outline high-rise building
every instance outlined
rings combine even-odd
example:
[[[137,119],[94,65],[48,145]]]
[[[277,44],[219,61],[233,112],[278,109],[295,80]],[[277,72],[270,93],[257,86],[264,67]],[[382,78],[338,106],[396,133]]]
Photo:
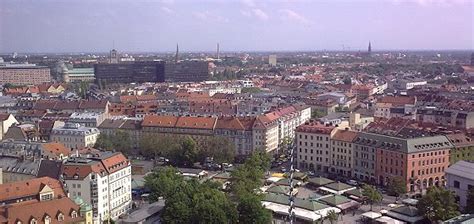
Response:
[[[176,48],[175,59],[175,63],[177,63],[179,59],[179,47],[177,43]]]
[[[103,85],[113,83],[152,82],[164,82],[165,79],[164,75],[165,71],[165,63],[161,61],[147,61],[145,62],[117,63],[118,64],[98,64],[94,65],[94,69],[95,77],[98,83]]]
[[[472,53],[471,56],[471,60],[470,65],[473,66],[474,66],[474,53]]]
[[[8,83],[16,85],[36,85],[48,82],[51,82],[51,78],[50,69],[44,66],[37,66],[33,64],[7,64],[0,67],[0,84],[6,84]]]
[[[208,62],[204,61],[181,61],[173,63],[166,63],[165,68],[165,81],[176,82],[197,82],[204,81],[208,80],[209,76],[209,66]]]
[[[268,61],[269,65],[274,66],[278,65],[277,64],[277,56],[275,55],[269,55],[269,57]]]
[[[217,43],[217,52],[216,59],[219,60],[220,58],[220,54],[219,43]]]

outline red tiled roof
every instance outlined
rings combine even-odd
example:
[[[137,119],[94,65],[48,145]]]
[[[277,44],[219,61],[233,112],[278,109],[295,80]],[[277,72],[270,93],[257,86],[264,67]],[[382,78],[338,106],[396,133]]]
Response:
[[[48,177],[43,177],[39,178],[9,183],[5,183],[0,186],[0,202],[3,201],[19,198],[30,196],[38,195],[39,193],[45,185],[48,185],[54,192],[55,197],[66,197],[66,194],[61,184],[58,180]]]
[[[146,115],[143,120],[142,125],[142,126],[147,127],[154,127],[152,126],[161,127],[173,127],[175,126],[178,119],[178,117],[174,116],[170,116],[152,115]]]
[[[398,105],[402,106],[403,105],[410,104],[414,105],[416,102],[416,98],[412,96],[384,96],[377,102],[384,103],[389,103],[393,105]]]
[[[332,139],[337,141],[352,142],[357,136],[357,132],[348,130],[337,130],[335,134],[332,137]]]
[[[179,128],[185,128],[204,129],[214,129],[215,125],[217,121],[217,118],[213,117],[179,117],[177,122],[176,123],[176,127]]]
[[[129,161],[127,159],[122,153],[117,153],[107,158],[101,160],[103,165],[104,166],[108,173],[114,173],[114,172],[123,168],[126,166],[128,166]]]
[[[322,124],[318,122],[308,122],[304,124],[297,127],[296,130],[297,132],[310,133],[326,134],[330,134],[335,128],[334,126],[329,126]]]
[[[101,162],[92,162],[88,164],[67,164],[67,162],[64,166],[63,174],[65,179],[73,179],[75,175],[78,179],[82,179],[89,175],[89,174],[93,172],[102,175],[102,172],[106,172],[106,169]]]
[[[0,219],[2,218],[6,220],[7,223],[15,223],[19,222],[24,223],[30,223],[33,218],[39,223],[45,223],[44,218],[48,215],[51,219],[51,223],[76,223],[85,219],[80,216],[80,206],[75,204],[70,198],[64,197],[62,198],[45,201],[38,201],[24,202],[10,205],[0,208]],[[58,219],[58,214],[63,214],[64,220],[60,222]],[[74,218],[72,218],[72,213],[73,211],[77,212],[77,216]]]
[[[57,156],[60,156],[61,154],[64,156],[69,156],[71,153],[71,151],[67,149],[64,145],[65,144],[55,142],[52,142],[48,143],[43,143],[42,146],[43,150],[48,152]]]

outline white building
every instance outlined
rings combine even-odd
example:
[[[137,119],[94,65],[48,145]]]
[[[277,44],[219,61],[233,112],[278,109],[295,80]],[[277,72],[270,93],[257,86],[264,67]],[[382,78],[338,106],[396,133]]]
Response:
[[[68,123],[76,123],[86,127],[97,127],[107,118],[107,114],[106,113],[92,112],[75,112],[70,115],[70,116],[68,120]]]
[[[51,135],[51,140],[56,142],[60,142],[64,144],[67,148],[72,149],[80,149],[86,147],[93,147],[100,133],[98,128],[94,128],[84,127],[79,124],[75,123],[66,123],[65,126],[57,128],[53,128]]]
[[[245,88],[254,87],[254,83],[250,80],[239,80],[239,82],[243,88]]]
[[[296,132],[296,138],[297,156],[296,160],[298,169],[307,170],[322,172],[328,173],[331,166],[331,139],[333,135],[337,129],[334,126],[326,125],[316,122],[306,122],[306,123],[297,127]]]
[[[121,215],[127,213],[131,208],[132,199],[131,188],[131,164],[122,153],[105,153],[98,157],[83,158],[79,157],[73,157],[67,160],[64,164],[63,178],[70,197],[80,197],[86,202],[92,205],[93,213],[93,219],[94,223],[102,223],[102,221],[110,219],[115,220]]]
[[[290,107],[281,108],[268,113],[266,115],[270,120],[274,120],[278,122],[278,136],[280,144],[286,141],[293,141],[295,136],[295,129],[300,125],[310,120],[311,116],[311,107],[307,106],[288,106]]]
[[[275,55],[269,55],[269,57],[268,61],[269,65],[274,66],[278,65],[277,64],[277,56]]]
[[[467,198],[468,190],[474,188],[474,162],[462,161],[462,160],[450,166],[450,167],[445,170],[445,176],[447,180],[447,189],[454,191],[459,198],[459,203],[461,207],[465,207],[467,204]]]
[[[16,123],[17,124],[19,123],[16,119],[12,114],[0,114],[0,139],[1,141],[8,130],[12,125]]]

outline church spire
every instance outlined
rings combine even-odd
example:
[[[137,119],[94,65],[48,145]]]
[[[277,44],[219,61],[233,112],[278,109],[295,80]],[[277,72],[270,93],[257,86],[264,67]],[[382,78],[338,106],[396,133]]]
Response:
[[[178,61],[179,47],[177,42],[176,49],[175,58],[175,62],[179,62]]]
[[[369,40],[368,51],[368,55],[370,56],[372,52],[371,42]]]

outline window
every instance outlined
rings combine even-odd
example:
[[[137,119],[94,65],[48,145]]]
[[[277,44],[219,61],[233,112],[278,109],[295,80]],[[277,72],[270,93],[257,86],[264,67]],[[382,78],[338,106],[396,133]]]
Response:
[[[44,219],[44,223],[46,224],[50,224],[51,223],[51,219],[50,216],[47,215]]]
[[[74,219],[75,218],[77,218],[77,212],[76,211],[72,211],[71,213],[71,217]]]
[[[37,224],[37,222],[35,218],[33,218],[30,220],[30,224]]]
[[[459,189],[460,187],[460,182],[455,180],[453,184],[453,187]]]
[[[61,221],[59,222],[64,221],[64,215],[61,213],[59,213],[57,217],[58,221]]]

